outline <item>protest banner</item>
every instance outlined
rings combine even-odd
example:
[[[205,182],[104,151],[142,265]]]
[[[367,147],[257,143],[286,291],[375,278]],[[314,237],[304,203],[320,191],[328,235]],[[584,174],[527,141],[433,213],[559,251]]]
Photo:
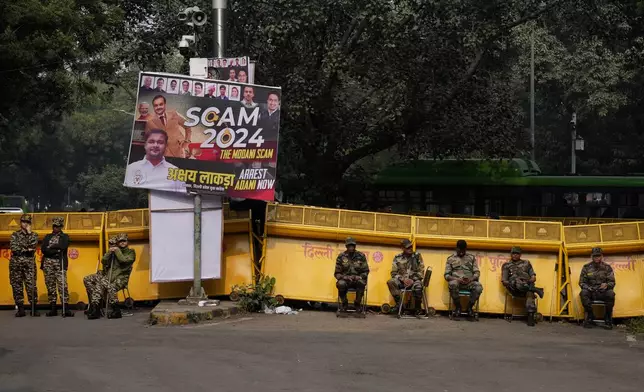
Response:
[[[191,58],[189,64],[190,76],[230,82],[249,83],[254,83],[254,73],[250,66],[251,63],[248,57],[219,58]]]
[[[281,88],[202,79],[173,74],[151,73],[140,73],[136,111],[124,184],[128,187],[185,193],[189,192],[264,200],[274,200],[280,114]]]

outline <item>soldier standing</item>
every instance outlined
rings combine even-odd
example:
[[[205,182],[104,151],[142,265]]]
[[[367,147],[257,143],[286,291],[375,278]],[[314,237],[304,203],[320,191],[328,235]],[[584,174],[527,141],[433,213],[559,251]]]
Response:
[[[470,296],[467,311],[470,321],[473,321],[474,314],[473,307],[483,291],[483,286],[479,283],[480,271],[475,256],[467,252],[467,243],[463,240],[458,240],[456,248],[456,253],[448,257],[444,276],[448,283],[450,295],[453,301],[455,308],[453,315],[453,320],[458,320],[461,313],[461,306],[459,292],[461,290],[469,290]]]
[[[614,288],[616,284],[613,268],[603,260],[603,252],[601,248],[594,247],[591,254],[592,261],[584,265],[580,275],[579,284],[582,290],[580,295],[583,306],[586,312],[586,316],[583,324],[584,328],[591,328],[595,325],[592,305],[592,301],[604,301],[605,305],[605,316],[604,314],[605,326],[608,329],[612,329],[612,314],[615,301],[615,295]]]
[[[37,277],[36,272],[35,252],[38,241],[38,235],[32,231],[31,227],[32,217],[28,214],[23,214],[20,219],[21,229],[12,233],[10,240],[11,257],[9,265],[9,275],[15,303],[18,309],[16,317],[25,317],[24,302],[24,290],[26,289],[29,301],[32,307],[31,317],[39,316],[39,312],[35,310],[38,298],[36,284]]]
[[[396,310],[401,306],[401,294],[400,289],[405,288],[410,289],[414,297],[415,312],[418,317],[421,313],[422,301],[422,281],[424,277],[424,271],[425,269],[422,255],[418,252],[413,251],[412,241],[405,239],[401,241],[402,253],[397,254],[394,258],[391,271],[391,278],[387,283],[388,288],[396,303]]]
[[[100,303],[103,295],[107,292],[105,299],[109,304],[111,309],[107,316],[111,319],[123,317],[117,305],[117,293],[127,286],[129,278],[136,256],[135,251],[128,247],[128,239],[127,234],[121,233],[110,241],[110,247],[102,259],[103,270],[83,278],[84,282],[90,302],[90,307],[87,313],[87,319],[97,319],[101,317],[101,313]]]
[[[511,260],[503,265],[502,270],[502,283],[511,294],[515,296],[521,296],[525,295],[526,299],[526,308],[528,315],[527,322],[528,326],[535,326],[534,316],[537,310],[535,299],[535,293],[539,295],[543,299],[544,292],[542,288],[535,287],[536,275],[530,261],[521,259],[522,251],[520,247],[514,246],[511,250]]]
[[[62,231],[64,224],[64,219],[61,217],[53,217],[52,232],[44,237],[42,245],[43,259],[41,267],[44,273],[45,280],[45,284],[47,288],[48,300],[52,309],[45,315],[48,317],[57,316],[56,304],[57,300],[57,289],[61,297],[61,304],[64,304],[64,308],[63,317],[73,317],[74,313],[69,308],[69,294],[67,282],[68,256],[69,236]]]
[[[334,275],[337,280],[336,285],[341,302],[340,312],[346,312],[348,305],[347,292],[350,287],[356,290],[356,295],[354,304],[356,309],[360,307],[366,286],[369,272],[369,268],[367,260],[364,253],[356,250],[356,242],[351,236],[345,239],[346,250],[337,256]]]

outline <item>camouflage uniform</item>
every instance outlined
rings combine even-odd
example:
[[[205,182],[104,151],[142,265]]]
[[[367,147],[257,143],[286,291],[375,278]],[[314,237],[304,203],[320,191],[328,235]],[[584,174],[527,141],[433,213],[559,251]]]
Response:
[[[542,298],[543,294],[543,290],[536,287],[534,283],[529,281],[533,277],[537,277],[531,264],[528,260],[519,259],[518,261],[511,260],[504,264],[502,268],[502,281],[510,293],[515,296],[526,296],[526,309],[528,313],[534,313],[537,311],[535,297],[535,293],[538,293]],[[513,247],[510,253],[520,254],[522,250],[518,247]]]
[[[579,283],[582,290],[580,295],[583,306],[587,314],[586,322],[590,323],[594,318],[592,306],[592,301],[604,301],[605,305],[605,320],[608,324],[612,324],[612,313],[615,301],[615,295],[614,288],[616,284],[614,272],[611,266],[602,260],[598,263],[593,261],[583,266],[580,276]],[[592,256],[602,255],[602,248],[593,248],[592,252]],[[603,291],[600,287],[604,283],[608,286]]]
[[[52,312],[47,314],[51,316],[55,315],[56,310],[55,306],[57,301],[57,289],[61,296],[61,303],[69,304],[69,294],[67,280],[68,259],[67,252],[69,244],[69,236],[61,230],[64,225],[64,219],[56,216],[53,220],[53,226],[62,228],[58,233],[51,233],[45,236],[42,245],[43,259],[41,267],[44,273],[48,296],[48,300],[52,307]],[[69,316],[71,312],[66,308],[66,315]]]
[[[336,285],[343,307],[346,308],[348,303],[347,296],[347,291],[351,288],[356,290],[355,305],[356,307],[360,306],[367,283],[368,275],[370,271],[366,257],[362,252],[356,250],[353,252],[345,251],[337,256],[334,275],[337,280]],[[355,240],[348,238],[345,242],[346,245],[356,245]],[[352,279],[359,278],[356,280]]]
[[[400,301],[401,289],[405,288],[404,280],[409,279],[413,280],[412,285],[408,288],[416,299],[415,304],[418,309],[422,303],[422,283],[424,276],[425,268],[422,256],[419,252],[414,252],[409,255],[403,252],[398,254],[394,257],[390,274],[392,278],[386,282],[391,294],[398,305]],[[411,247],[411,242],[408,243]]]
[[[105,293],[107,291],[106,301],[111,305],[112,310],[112,314],[117,314],[120,318],[120,312],[116,306],[117,302],[117,293],[127,286],[130,274],[132,270],[136,255],[134,250],[126,246],[123,248],[119,248],[114,252],[106,252],[102,259],[103,269],[95,274],[85,276],[83,280],[90,300],[90,309],[87,316],[91,314],[96,315],[96,312],[101,312],[98,308]],[[122,233],[117,236],[110,239],[110,246],[121,241],[127,241],[127,234]]]
[[[26,289],[29,301],[34,307],[38,299],[36,284],[37,279],[35,257],[35,252],[38,241],[38,236],[35,232],[29,233],[25,230],[21,229],[12,233],[10,240],[11,257],[9,265],[9,275],[15,303],[18,306],[20,315],[24,315],[24,290]],[[21,216],[21,222],[27,222],[31,223],[31,215],[25,214]]]
[[[480,296],[483,290],[482,286],[478,281],[480,275],[480,271],[475,256],[467,252],[461,257],[456,253],[448,257],[445,270],[444,276],[448,283],[450,295],[457,309],[461,309],[459,294],[459,290],[468,290],[470,293],[470,298],[469,307],[471,308],[476,302]],[[470,282],[466,284],[460,284],[458,279],[469,278]],[[450,281],[449,277],[458,278]]]

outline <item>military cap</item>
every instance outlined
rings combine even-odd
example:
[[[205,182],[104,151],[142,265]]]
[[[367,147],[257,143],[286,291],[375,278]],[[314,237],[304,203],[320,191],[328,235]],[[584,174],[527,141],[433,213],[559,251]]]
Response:
[[[602,255],[603,253],[603,252],[602,248],[598,247],[594,247],[593,249],[592,247],[591,255],[594,256]]]
[[[116,236],[116,239],[118,242],[123,241],[128,241],[128,235],[125,233],[121,233]]]
[[[458,240],[456,246],[457,249],[460,250],[466,250],[467,248],[467,242],[464,240]]]
[[[357,244],[354,238],[352,237],[347,237],[345,241],[345,245],[357,245]]]
[[[27,222],[31,223],[32,222],[32,218],[31,214],[23,214],[20,219],[21,222]]]
[[[518,253],[516,254],[521,254],[522,252],[522,251],[521,247],[517,246],[513,246],[511,249],[511,253],[513,254]]]
[[[54,217],[52,220],[52,226],[61,227],[65,226],[64,225],[64,218],[62,217]]]
[[[401,242],[401,247],[402,247],[406,249],[412,247],[412,242],[408,239],[403,239]]]

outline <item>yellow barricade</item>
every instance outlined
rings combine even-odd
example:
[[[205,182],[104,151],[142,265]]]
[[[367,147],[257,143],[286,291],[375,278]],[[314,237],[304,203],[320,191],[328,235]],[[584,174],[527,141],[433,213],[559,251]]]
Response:
[[[501,283],[501,267],[508,258],[511,246],[520,244],[526,251],[525,257],[531,260],[538,277],[537,284],[546,288],[546,297],[540,301],[539,310],[543,315],[567,316],[563,302],[555,294],[562,284],[570,282],[567,276],[562,277],[556,272],[562,269],[562,224],[554,222],[532,222],[422,217],[328,209],[288,205],[269,205],[267,212],[267,234],[263,272],[276,278],[275,294],[291,299],[330,302],[337,301],[334,273],[336,256],[345,249],[343,239],[352,235],[358,242],[357,249],[365,253],[369,262],[368,305],[375,306],[394,303],[385,282],[390,279],[391,264],[395,255],[401,252],[399,245],[401,239],[412,238],[423,258],[426,266],[431,268],[433,273],[427,294],[431,306],[438,310],[447,310],[449,302],[449,293],[443,275],[447,256],[452,255],[457,239],[465,239],[469,242],[470,252],[475,253],[479,262],[484,293],[480,303],[480,311],[486,313],[503,313],[505,290]]]
[[[95,272],[101,246],[104,217],[104,213],[33,213],[32,229],[38,234],[40,242],[51,230],[53,218],[59,216],[65,218],[65,225],[63,229],[70,237],[70,244],[68,252],[69,263],[68,278],[69,301],[71,305],[80,302],[87,303],[87,297],[82,278],[87,274]],[[9,281],[9,270],[8,266],[10,257],[9,239],[12,233],[20,228],[20,215],[8,214],[2,214],[0,218],[0,283],[0,305],[14,305],[12,290]],[[43,304],[48,303],[47,294],[42,270],[40,270],[42,255],[39,244],[37,251],[37,281],[38,303]],[[27,303],[27,297],[25,292],[25,303]]]

